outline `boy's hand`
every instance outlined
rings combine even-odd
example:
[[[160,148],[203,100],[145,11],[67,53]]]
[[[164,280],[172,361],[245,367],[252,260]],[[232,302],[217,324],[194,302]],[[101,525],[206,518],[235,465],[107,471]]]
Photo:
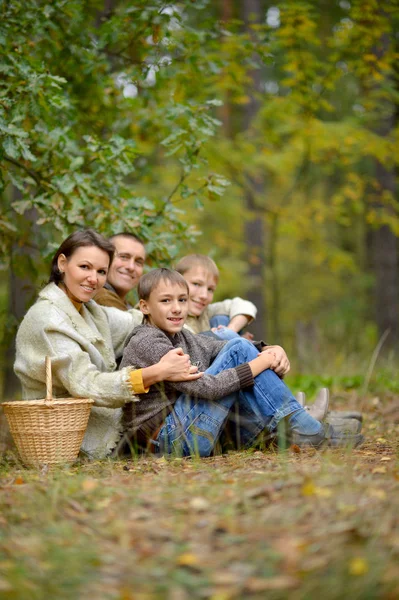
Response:
[[[254,339],[254,335],[248,331],[245,331],[241,336],[241,337],[250,341],[253,341]]]
[[[280,376],[282,376],[288,373],[290,369],[290,363],[287,356],[285,350],[280,346],[276,345],[274,346],[267,346],[262,349],[262,352],[270,353],[274,354],[276,359],[271,368],[273,370]]]
[[[171,350],[160,359],[159,363],[162,367],[164,372],[162,380],[171,381],[189,381],[199,379],[203,374],[202,372],[198,372],[198,367],[191,365],[189,354],[185,354],[181,348],[177,348],[172,350]]]

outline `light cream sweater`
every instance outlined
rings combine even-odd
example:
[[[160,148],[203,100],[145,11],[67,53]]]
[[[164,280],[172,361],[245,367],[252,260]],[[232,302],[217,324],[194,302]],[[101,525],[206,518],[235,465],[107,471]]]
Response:
[[[87,429],[81,449],[91,456],[100,458],[109,454],[119,439],[121,432],[121,408],[126,402],[139,400],[132,392],[130,385],[129,369],[116,370],[116,359],[122,355],[125,339],[135,326],[142,323],[142,313],[136,310],[125,312],[115,308],[98,306],[93,300],[83,305],[80,314],[64,292],[52,282],[40,292],[38,299],[25,316],[17,333],[15,371],[21,382],[23,399],[45,398],[45,356],[49,355],[52,361],[53,397],[86,397],[94,400]]]
[[[257,311],[256,306],[251,302],[238,297],[210,304],[199,317],[189,315],[186,321],[185,326],[191,331],[196,334],[206,331],[210,329],[210,318],[216,315],[227,315],[230,320],[237,315],[246,315],[250,317],[250,322],[256,317]]]

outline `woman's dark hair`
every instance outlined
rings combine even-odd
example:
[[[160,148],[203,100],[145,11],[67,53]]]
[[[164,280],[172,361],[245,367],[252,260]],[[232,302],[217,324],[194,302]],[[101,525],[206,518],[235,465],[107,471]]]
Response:
[[[94,246],[107,253],[110,259],[110,265],[113,259],[115,248],[111,241],[110,241],[92,229],[88,229],[86,230],[76,231],[67,237],[62,243],[53,257],[51,264],[51,269],[49,283],[52,282],[59,284],[63,279],[62,274],[58,267],[58,257],[62,254],[68,259],[72,256],[77,249],[81,247],[90,247]]]

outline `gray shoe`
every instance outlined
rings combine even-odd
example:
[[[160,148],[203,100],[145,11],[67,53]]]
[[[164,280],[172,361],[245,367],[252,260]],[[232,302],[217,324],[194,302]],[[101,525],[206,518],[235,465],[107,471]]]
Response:
[[[304,392],[300,391],[296,393],[295,397],[299,404],[303,407],[304,407],[306,400],[306,396]]]
[[[352,434],[360,434],[362,427],[362,422],[356,419],[346,418],[336,418],[332,417],[328,414],[325,422],[333,426],[334,430],[338,432]]]
[[[357,411],[330,411],[328,415],[329,418],[354,419],[358,420],[360,422],[364,421],[363,420],[363,414]]]
[[[312,405],[306,406],[304,407],[312,417],[321,422],[324,420],[328,412],[329,402],[329,392],[328,388],[322,388],[318,393],[314,402]]]
[[[309,435],[301,434],[293,431],[290,434],[289,440],[291,444],[301,447],[310,447],[319,448],[323,446],[336,447],[345,447],[354,448],[361,444],[364,440],[363,434],[355,433],[349,433],[337,431],[335,428],[330,425],[324,425],[320,433]]]

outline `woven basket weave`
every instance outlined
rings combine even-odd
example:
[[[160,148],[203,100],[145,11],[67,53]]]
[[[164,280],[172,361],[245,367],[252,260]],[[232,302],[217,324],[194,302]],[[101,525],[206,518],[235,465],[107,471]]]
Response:
[[[38,400],[4,402],[2,406],[8,421],[10,429],[21,458],[25,465],[30,466],[48,465],[69,462],[73,462],[77,458],[87,425],[91,407],[94,401],[90,399],[67,398],[63,399],[52,399],[52,390],[51,363],[50,357],[46,357],[46,398]]]

